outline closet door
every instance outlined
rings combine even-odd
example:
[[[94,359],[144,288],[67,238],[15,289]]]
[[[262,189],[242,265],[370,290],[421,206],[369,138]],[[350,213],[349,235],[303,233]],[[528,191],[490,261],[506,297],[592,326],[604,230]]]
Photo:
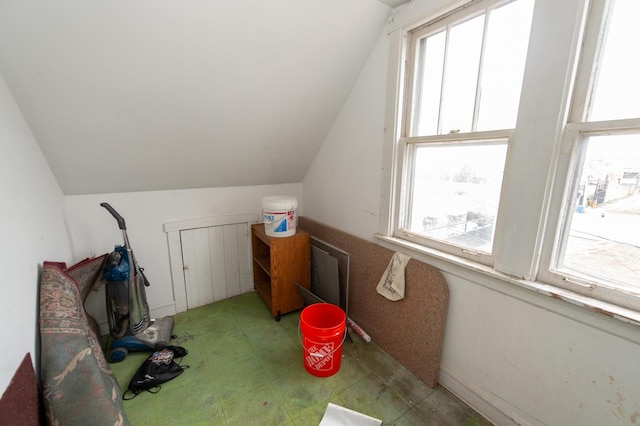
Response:
[[[250,268],[250,237],[248,223],[239,223],[184,230],[180,230],[180,235],[182,250],[183,268],[188,310],[193,308],[252,291],[252,280]]]

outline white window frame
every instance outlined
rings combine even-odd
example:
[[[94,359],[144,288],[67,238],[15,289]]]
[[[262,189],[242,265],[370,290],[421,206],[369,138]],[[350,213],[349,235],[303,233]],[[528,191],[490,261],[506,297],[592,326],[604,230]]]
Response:
[[[405,198],[409,196],[408,191],[402,191],[401,186],[406,185],[411,178],[412,169],[409,165],[414,154],[410,155],[410,151],[423,142],[435,142],[439,144],[462,144],[468,142],[480,145],[489,141],[500,141],[507,144],[507,160],[508,158],[508,149],[513,133],[513,129],[497,130],[498,131],[472,132],[462,134],[456,133],[445,135],[405,138],[400,138],[404,153],[402,178],[398,182],[398,193],[401,200],[396,207],[396,213],[399,217],[407,217],[403,211],[409,203]],[[413,233],[403,228],[401,223],[401,226],[394,227],[393,233],[395,237],[429,247],[490,266],[493,262],[493,254],[478,251],[439,240],[425,237],[417,233]],[[500,220],[500,212],[498,212],[497,224]]]
[[[640,290],[600,279],[595,280],[588,276],[581,276],[575,272],[559,270],[557,263],[559,251],[563,245],[568,227],[562,227],[569,219],[568,215],[576,210],[576,201],[573,196],[576,192],[577,179],[575,175],[576,163],[580,157],[582,142],[590,136],[609,135],[640,134],[640,118],[599,121],[586,121],[589,98],[595,75],[592,64],[597,61],[597,54],[603,39],[603,17],[606,13],[608,0],[592,0],[585,38],[583,45],[573,97],[571,113],[561,143],[561,153],[558,159],[558,172],[566,171],[565,175],[559,175],[553,192],[555,195],[550,208],[552,220],[548,226],[555,230],[555,239],[545,241],[538,280],[549,283],[591,298],[606,300],[620,306],[634,310],[640,310]]]
[[[402,179],[406,157],[406,148],[402,135],[407,44],[407,34],[414,28],[441,17],[471,1],[442,1],[436,2],[416,2],[400,9],[388,20],[389,58],[383,171],[381,215],[377,237],[383,245],[410,253],[444,270],[502,292],[521,295],[522,288],[595,311],[635,324],[640,324],[640,309],[623,294],[618,298],[594,292],[589,283],[573,283],[561,276],[551,277],[549,271],[559,228],[569,179],[568,172],[571,161],[575,161],[571,147],[575,146],[575,138],[581,132],[596,131],[592,123],[580,128],[570,120],[569,112],[574,91],[582,91],[583,80],[575,80],[590,2],[585,0],[536,0],[518,118],[515,130],[509,136],[512,142],[508,154],[491,265],[420,244],[397,236]],[[636,128],[640,123],[633,119],[607,123],[616,128]],[[496,288],[500,282],[510,285]],[[583,50],[591,49],[586,43]],[[549,302],[546,307],[557,304]]]
[[[509,149],[514,131],[510,129],[503,129],[488,131],[476,131],[447,133],[429,136],[411,136],[411,128],[416,124],[411,111],[416,102],[412,97],[415,92],[415,76],[414,72],[418,65],[413,63],[417,61],[415,55],[418,41],[430,33],[437,33],[447,26],[471,19],[488,8],[492,8],[498,5],[510,2],[512,0],[473,0],[453,10],[448,11],[421,25],[416,25],[405,32],[406,45],[403,49],[405,58],[404,95],[408,97],[402,106],[404,120],[399,124],[402,128],[400,135],[398,156],[401,156],[401,172],[396,181],[394,190],[399,195],[394,207],[393,217],[399,218],[394,224],[392,231],[394,237],[405,240],[486,265],[493,265],[495,249],[488,253],[430,238],[406,229],[400,218],[406,217],[405,209],[408,204],[409,192],[403,190],[412,178],[412,164],[415,146],[424,143],[454,144],[475,143],[480,145],[488,141],[501,141],[507,144],[507,158],[504,164],[508,163]],[[477,123],[478,107],[476,102],[473,118],[473,127]],[[500,225],[500,207],[497,212],[496,225],[496,236]],[[498,204],[502,205],[502,195]]]

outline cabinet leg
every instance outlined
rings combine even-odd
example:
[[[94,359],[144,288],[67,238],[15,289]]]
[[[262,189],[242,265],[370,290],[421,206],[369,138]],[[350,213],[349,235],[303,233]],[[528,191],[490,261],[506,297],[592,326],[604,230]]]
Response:
[[[278,311],[278,312],[275,318],[276,321],[280,321],[282,316],[281,311]]]

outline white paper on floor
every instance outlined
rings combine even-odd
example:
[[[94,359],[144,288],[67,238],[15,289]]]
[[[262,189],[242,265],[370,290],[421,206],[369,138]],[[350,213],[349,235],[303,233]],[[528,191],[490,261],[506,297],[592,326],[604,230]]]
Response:
[[[383,423],[381,420],[374,418],[338,405],[331,403],[329,403],[319,426],[379,426]]]

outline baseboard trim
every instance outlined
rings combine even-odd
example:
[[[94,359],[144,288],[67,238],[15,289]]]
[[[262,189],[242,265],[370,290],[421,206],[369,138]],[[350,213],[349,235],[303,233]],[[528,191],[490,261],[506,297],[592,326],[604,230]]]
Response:
[[[528,425],[531,423],[525,422],[518,422],[496,406],[505,405],[505,401],[500,401],[496,398],[488,395],[473,386],[447,368],[441,367],[439,377],[439,383],[444,387],[495,425],[504,426]]]
[[[170,302],[150,308],[150,314],[152,318],[160,318],[168,316],[172,316],[177,313],[176,308],[176,302]]]

